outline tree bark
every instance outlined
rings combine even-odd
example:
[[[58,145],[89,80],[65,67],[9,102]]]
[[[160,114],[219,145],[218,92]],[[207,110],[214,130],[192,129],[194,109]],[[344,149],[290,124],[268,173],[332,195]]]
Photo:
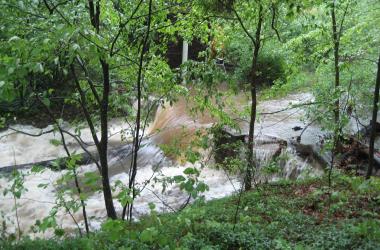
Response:
[[[97,140],[97,136],[93,134],[94,140],[99,154],[99,158],[101,169],[103,194],[108,218],[117,219],[117,216],[112,197],[112,193],[109,180],[108,167],[108,156],[107,152],[108,148],[108,108],[109,104],[110,84],[109,64],[107,63],[105,59],[99,56],[99,61],[101,65],[103,78],[103,82],[102,99],[100,105],[100,113],[101,135],[100,141]],[[88,0],[89,7],[89,11],[91,24],[95,29],[98,34],[100,30],[100,0],[96,1],[95,6],[93,0]],[[89,126],[92,118],[86,117],[88,122],[90,121]],[[82,107],[85,112],[85,108],[82,104]],[[80,89],[79,83],[78,85],[78,89]],[[80,94],[83,96],[83,93]]]
[[[254,137],[254,129],[257,112],[257,88],[256,84],[257,80],[257,64],[259,52],[261,44],[260,38],[262,26],[263,18],[263,8],[261,4],[259,7],[259,15],[256,30],[254,48],[252,61],[251,74],[251,82],[250,86],[251,96],[251,109],[249,130],[248,143],[248,162],[247,171],[245,179],[245,190],[250,190],[252,187],[252,172],[255,167],[253,147]]]
[[[108,114],[109,96],[110,88],[109,69],[109,65],[102,59],[100,59],[103,75],[103,95],[100,110],[101,134],[101,138],[99,148],[99,158],[101,166],[101,170],[103,189],[103,194],[108,217],[112,219],[116,219],[117,217],[112,198],[112,194],[109,180],[108,169],[108,156],[107,152],[108,148]]]
[[[377,76],[376,83],[374,92],[373,109],[371,124],[372,124],[371,129],[370,137],[369,152],[369,164],[366,177],[368,179],[371,177],[373,169],[374,163],[374,147],[376,131],[376,127],[378,108],[379,97],[380,81],[380,55],[379,57],[378,63]]]
[[[335,81],[335,91],[337,91],[340,85],[340,72],[339,59],[339,55],[340,39],[337,26],[335,8],[335,0],[334,0],[332,6],[331,12],[332,22],[332,26],[333,34],[332,32],[334,47],[334,61]],[[334,114],[335,123],[338,127],[339,124],[340,114],[339,115],[340,109],[340,103],[339,98],[335,101],[335,105]]]
[[[336,0],[333,0],[331,7],[332,31],[332,36],[334,47],[334,70],[335,76],[334,91],[336,94],[338,90],[339,92],[340,80],[339,54],[339,45],[340,35],[338,32],[336,17]],[[334,104],[334,121],[335,123],[333,141],[332,156],[329,169],[328,178],[329,186],[331,186],[331,181],[332,171],[334,164],[335,154],[339,153],[340,145],[340,134],[341,130],[340,125],[340,93]]]

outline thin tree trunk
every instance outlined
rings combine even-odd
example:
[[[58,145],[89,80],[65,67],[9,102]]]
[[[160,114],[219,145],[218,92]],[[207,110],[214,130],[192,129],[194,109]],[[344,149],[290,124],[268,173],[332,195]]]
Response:
[[[137,172],[137,166],[138,152],[140,144],[140,139],[141,117],[141,106],[142,90],[141,86],[142,82],[142,76],[143,70],[144,56],[149,49],[149,42],[148,42],[150,34],[151,25],[152,7],[152,0],[149,0],[149,11],[147,19],[147,30],[146,35],[143,41],[143,44],[140,55],[139,66],[137,80],[137,106],[136,123],[136,127],[135,136],[133,141],[134,145],[133,150],[132,167],[130,172],[129,183],[129,188],[132,192],[132,204],[126,204],[123,209],[122,219],[126,218],[125,217],[127,208],[128,208],[128,218],[130,221],[132,220],[133,202],[136,196],[135,183],[135,179]]]
[[[259,17],[256,29],[254,48],[253,55],[251,71],[251,83],[250,87],[251,95],[251,110],[249,130],[248,145],[248,162],[247,171],[245,179],[245,190],[250,190],[252,187],[252,174],[255,167],[253,146],[254,138],[254,129],[257,112],[257,88],[256,84],[257,80],[257,66],[258,56],[261,44],[260,38],[262,26],[263,18],[263,8],[260,4],[259,11]]]
[[[378,108],[379,97],[380,81],[380,57],[379,55],[378,65],[377,76],[375,89],[374,94],[373,112],[372,115],[370,139],[369,150],[369,164],[366,177],[368,180],[372,174],[374,162],[374,148],[376,131],[376,127]]]
[[[87,236],[88,236],[90,232],[89,230],[88,215],[87,217],[86,207],[85,203],[81,196],[82,192],[82,191],[79,184],[78,177],[76,170],[76,166],[74,166],[73,169],[74,178],[75,184],[79,197],[82,209],[82,214],[84,218],[86,232]],[[47,113],[55,124],[56,124],[61,137],[61,141],[65,151],[68,158],[69,159],[71,158],[71,154],[67,146],[63,130],[60,125],[55,118],[53,113],[48,106],[45,105],[41,99],[40,99],[37,94],[37,98],[41,104],[45,107]],[[78,228],[79,233],[82,238],[82,232],[80,228],[73,215],[72,216],[72,217]],[[72,65],[72,70],[74,70],[73,67]]]
[[[88,237],[89,233],[89,228],[88,219],[87,215],[86,208],[83,198],[81,196],[82,192],[79,184],[78,177],[76,170],[76,166],[73,166],[73,171],[75,184],[78,194],[81,203],[82,209],[82,214],[84,218],[86,233]],[[64,135],[62,130],[60,126],[61,125],[57,123],[57,126],[61,136],[61,140],[67,155],[70,159],[71,155],[68,149]],[[79,230],[80,234],[82,235],[80,228]]]
[[[100,111],[101,133],[101,137],[99,151],[99,158],[101,166],[102,181],[103,187],[103,194],[108,217],[112,219],[117,219],[117,215],[114,206],[112,198],[112,193],[109,180],[108,169],[108,154],[107,156],[108,148],[108,114],[109,96],[110,88],[109,69],[109,65],[102,59],[100,59],[101,64],[103,73],[103,94]]]
[[[335,82],[334,88],[335,92],[337,92],[339,88],[340,84],[340,74],[339,57],[340,37],[337,26],[336,15],[335,11],[336,9],[336,5],[335,0],[333,0],[332,9],[331,7],[332,29],[333,33],[332,34],[334,46],[334,60]],[[335,126],[337,126],[335,130],[335,136],[337,140],[335,145],[337,146],[332,150],[336,151],[332,153],[337,153],[337,151],[340,147],[340,138],[339,134],[341,129],[339,126],[340,120],[340,99],[339,101],[340,95],[337,100],[335,102],[334,114]]]
[[[100,115],[101,133],[101,137],[100,141],[97,140],[97,136],[93,134],[93,136],[99,155],[99,159],[101,167],[102,182],[103,194],[108,218],[117,219],[116,211],[113,203],[112,194],[111,188],[109,180],[108,167],[108,157],[107,153],[108,149],[108,108],[109,104],[110,84],[109,65],[106,60],[100,57],[99,60],[102,68],[103,80],[103,84],[102,99],[100,105]],[[89,11],[91,24],[95,29],[98,34],[100,30],[100,0],[96,1],[96,3],[92,0],[88,0]],[[86,118],[91,126],[91,117],[86,117]],[[81,86],[78,86],[79,91]],[[83,93],[80,94],[83,96]],[[85,106],[83,109],[85,110]]]

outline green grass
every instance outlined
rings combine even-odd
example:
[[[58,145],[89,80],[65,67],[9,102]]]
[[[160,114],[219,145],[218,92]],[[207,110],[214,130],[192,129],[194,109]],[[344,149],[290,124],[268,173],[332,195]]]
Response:
[[[151,249],[380,249],[380,179],[365,181],[360,177],[350,177],[345,175],[335,174],[333,188],[328,188],[325,179],[313,179],[300,182],[283,181],[278,183],[261,185],[258,189],[243,194],[241,201],[241,208],[235,225],[234,220],[238,196],[229,197],[204,203],[199,202],[178,213],[158,215],[154,212],[137,223],[130,225],[120,221],[109,221],[104,224],[101,231],[94,233],[88,238],[72,238],[41,240],[33,240],[25,239],[19,242],[3,241],[0,245],[0,249]]]

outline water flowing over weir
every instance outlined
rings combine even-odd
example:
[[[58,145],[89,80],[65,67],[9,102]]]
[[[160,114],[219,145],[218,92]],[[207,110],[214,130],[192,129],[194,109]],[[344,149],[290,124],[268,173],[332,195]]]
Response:
[[[187,135],[180,140],[191,140],[192,133],[201,128],[210,128],[214,121],[208,116],[201,116],[195,119],[187,114],[185,100],[181,100],[173,106],[159,107],[154,120],[147,130],[147,136],[142,141],[138,159],[138,169],[136,181],[140,187],[144,187],[140,195],[136,199],[134,205],[134,216],[138,217],[149,212],[148,203],[154,202],[158,211],[170,211],[178,208],[186,201],[188,196],[175,185],[169,186],[163,194],[161,184],[154,184],[153,179],[184,174],[184,170],[192,164],[180,164],[166,157],[158,145],[168,143],[185,131]],[[291,129],[296,126],[305,126],[300,120],[302,112],[299,108],[262,117],[256,128],[255,152],[259,165],[265,165],[280,149],[280,154],[286,156],[279,162],[282,169],[281,173],[271,177],[270,182],[279,178],[297,178],[304,173],[308,172],[314,175],[319,175],[323,171],[310,165],[309,161],[297,156],[296,152],[290,147],[279,148],[279,141],[288,141],[300,133]],[[55,205],[57,186],[55,182],[66,170],[57,172],[47,169],[41,173],[31,173],[25,176],[24,185],[28,190],[17,201],[17,209],[20,227],[24,232],[28,232],[37,219],[44,219]],[[59,140],[59,135],[51,133],[44,134],[38,137],[32,137],[9,130],[0,133],[0,167],[49,160],[65,156],[62,148],[51,145],[50,140],[55,139]],[[110,147],[117,148],[117,152],[110,150],[109,166],[111,184],[120,179],[124,184],[128,182],[128,172],[131,158],[130,154],[131,144],[123,145],[119,131],[126,128],[121,121],[116,120],[111,123],[111,133]],[[206,167],[202,169],[198,163],[194,165],[201,170],[200,180],[205,182],[209,186],[209,190],[204,195],[206,199],[220,198],[231,194],[240,188],[240,178],[236,176],[227,176],[224,171]],[[94,217],[90,220],[92,229],[99,228],[100,223],[106,216],[102,193],[92,193],[86,202],[88,217]],[[15,232],[17,226],[15,218],[14,200],[11,194],[0,197],[0,210],[5,216],[0,218],[0,225],[5,219],[8,232]],[[289,96],[281,100],[263,102],[259,107],[261,111],[272,112],[289,105],[289,102],[302,102],[312,99],[310,94],[298,94]],[[70,216],[63,209],[57,213],[57,222],[68,232],[76,231],[76,226]],[[311,126],[311,129],[304,133],[303,140],[310,144],[315,143],[318,139],[319,129]],[[40,134],[40,130],[32,127],[18,125],[17,129],[33,134]],[[11,182],[4,175],[0,180],[0,192],[10,186]],[[79,172],[97,171],[94,164],[79,166]],[[70,150],[82,151],[75,142],[67,137]],[[87,143],[91,143],[91,138],[88,130],[84,129],[82,133],[83,140]],[[83,226],[83,218],[80,211],[74,215],[79,224]],[[242,122],[241,126],[243,133],[247,131],[247,124]],[[122,207],[115,201],[116,209],[121,214]],[[46,190],[39,187],[40,183],[47,184]],[[47,131],[52,128],[48,127],[42,130]],[[42,236],[37,234],[29,233],[33,236]],[[89,146],[89,150],[93,150],[94,146]],[[43,235],[50,236],[51,231]],[[21,173],[29,173],[26,169]]]

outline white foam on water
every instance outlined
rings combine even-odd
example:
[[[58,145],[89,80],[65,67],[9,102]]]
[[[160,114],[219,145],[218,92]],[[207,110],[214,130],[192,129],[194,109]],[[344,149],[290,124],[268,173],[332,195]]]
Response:
[[[188,163],[181,165],[173,162],[165,157],[158,145],[168,143],[179,136],[185,128],[188,134],[181,139],[188,144],[192,134],[198,129],[209,128],[215,122],[210,117],[202,116],[196,119],[186,113],[187,105],[183,99],[177,104],[173,106],[167,105],[158,109],[155,119],[147,131],[148,139],[144,139],[139,154],[136,181],[138,187],[145,187],[134,203],[134,214],[137,218],[150,212],[148,203],[154,203],[158,212],[169,212],[173,209],[178,209],[188,200],[188,195],[180,189],[178,185],[169,185],[163,193],[163,184],[154,182],[154,177],[159,179],[181,175],[187,167],[197,167],[200,171],[199,181],[203,181],[209,186],[209,190],[202,194],[208,200],[227,196],[240,189],[240,179],[236,176],[229,176],[222,170],[218,170],[208,167],[201,168],[199,163],[192,165]],[[42,219],[48,215],[55,203],[58,186],[56,182],[67,170],[57,172],[47,169],[41,173],[34,173],[26,175],[24,185],[27,189],[17,201],[17,209],[21,230],[33,237],[38,236],[52,236],[52,231],[34,234],[29,231],[37,219]],[[15,164],[31,163],[65,156],[64,148],[54,146],[49,142],[53,139],[60,140],[59,133],[51,133],[36,137],[32,137],[21,134],[13,134],[14,131],[7,130],[0,133],[0,167]],[[292,115],[287,110],[288,114],[280,113],[265,117],[257,126],[257,135],[270,135],[287,140],[296,134],[291,128],[301,124],[300,119],[302,112]],[[129,145],[124,145],[118,155],[113,155],[109,160],[109,168],[111,185],[120,179],[123,183],[128,184],[128,171],[131,159]],[[86,201],[86,208],[92,230],[98,229],[106,217],[103,195],[99,192],[91,194]],[[9,192],[6,196],[0,196],[0,210],[6,217],[0,217],[0,225],[6,220],[8,233],[16,232],[17,228],[15,217],[14,200]],[[309,164],[291,154],[289,159],[284,164],[282,177],[289,178],[297,177],[304,169],[311,168]],[[279,101],[268,101],[260,104],[260,109],[270,112],[275,111],[280,107],[286,107],[290,101],[299,102],[311,97],[309,93],[290,96]],[[110,122],[111,145],[122,145],[120,130],[129,128],[120,119]],[[57,215],[57,222],[68,232],[75,232],[76,226],[70,215],[63,208]],[[256,151],[256,155],[264,164],[278,148],[275,144],[259,146]],[[15,128],[29,133],[38,134],[41,130],[30,126],[23,126],[19,125]],[[1,193],[12,184],[3,175],[0,179],[0,189]],[[75,150],[81,152],[80,148],[74,139],[67,137],[67,142],[71,151]],[[78,172],[82,174],[89,171],[97,172],[95,165],[81,166]],[[88,143],[92,142],[90,131],[85,128],[82,132],[82,139]],[[83,217],[80,210],[73,215],[83,229]],[[119,216],[122,212],[121,205],[114,199],[115,206]],[[37,186],[42,183],[48,184],[45,190]],[[52,127],[48,126],[41,131],[49,131]],[[29,170],[21,170],[22,174]],[[243,132],[246,127],[243,123]],[[68,127],[69,131],[75,131]],[[310,137],[311,143],[314,139]]]
[[[61,157],[66,157],[66,152],[62,146],[55,146],[50,142],[54,140],[60,141],[61,137],[58,131],[44,134],[42,133],[53,130],[53,126],[50,125],[42,129],[27,125],[12,125],[11,127],[19,131],[34,135],[42,134],[43,135],[33,137],[29,135],[15,132],[14,130],[8,129],[0,133],[0,167],[38,162],[42,161],[55,159]],[[110,146],[120,145],[122,141],[122,137],[125,133],[128,139],[130,136],[128,131],[130,131],[129,127],[124,123],[122,119],[115,119],[110,121],[109,132],[109,142]],[[75,139],[64,133],[66,142],[70,151],[83,152],[83,151]],[[89,128],[82,128],[80,134],[81,139],[86,143],[90,145],[93,145],[93,141],[90,130]],[[63,128],[76,135],[75,129],[64,123]],[[88,150],[95,150],[94,146],[86,146]]]

